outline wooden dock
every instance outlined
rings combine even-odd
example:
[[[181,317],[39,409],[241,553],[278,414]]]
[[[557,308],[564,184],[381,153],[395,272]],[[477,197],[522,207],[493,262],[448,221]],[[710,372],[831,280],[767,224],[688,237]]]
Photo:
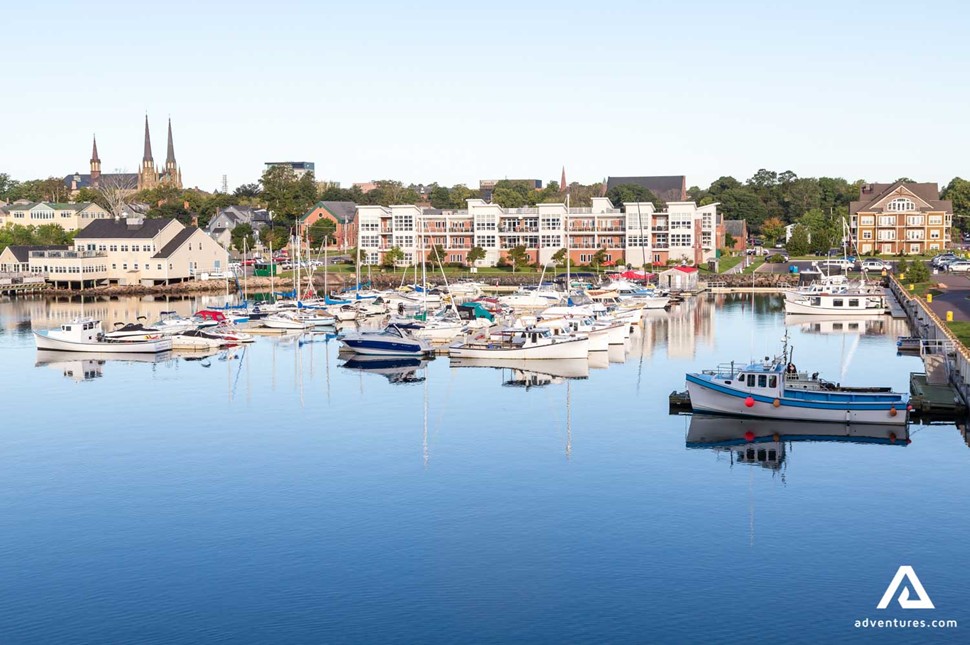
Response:
[[[889,288],[885,288],[885,298],[890,310],[891,318],[898,319],[904,319],[908,317],[905,311],[893,291]]]

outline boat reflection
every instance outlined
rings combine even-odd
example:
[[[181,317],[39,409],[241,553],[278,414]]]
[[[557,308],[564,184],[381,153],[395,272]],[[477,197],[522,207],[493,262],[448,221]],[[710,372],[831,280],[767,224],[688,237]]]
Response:
[[[799,327],[803,333],[830,334],[861,334],[873,336],[888,335],[901,326],[905,329],[905,322],[901,325],[886,315],[857,316],[850,318],[836,314],[825,315],[797,314],[785,314],[785,325],[791,327]]]
[[[120,354],[89,352],[75,352],[48,350],[37,350],[36,355],[35,367],[41,367],[45,366],[61,371],[64,377],[72,379],[77,382],[91,381],[103,377],[103,368],[106,362],[123,363],[160,363],[172,360],[173,352],[147,353],[134,353]]]
[[[531,388],[564,382],[568,380],[585,379],[589,377],[590,361],[586,359],[526,360],[479,358],[450,359],[451,368],[490,368],[502,371],[503,386]]]
[[[847,424],[755,419],[699,414],[694,414],[691,419],[686,439],[686,448],[709,448],[719,452],[729,452],[733,462],[754,464],[771,469],[778,469],[785,460],[785,444],[796,442],[843,442],[905,446],[910,443],[908,427],[870,424]]]
[[[401,384],[419,383],[425,380],[426,376],[419,376],[418,372],[427,366],[430,359],[413,357],[379,356],[370,356],[355,354],[350,354],[340,368],[381,375],[386,377],[390,383]]]

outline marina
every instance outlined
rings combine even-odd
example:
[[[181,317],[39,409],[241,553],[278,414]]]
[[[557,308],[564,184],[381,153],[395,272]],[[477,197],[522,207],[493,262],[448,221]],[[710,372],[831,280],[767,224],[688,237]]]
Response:
[[[884,316],[878,326],[851,316],[839,330],[823,317],[828,334],[787,319],[783,295],[703,294],[664,310],[646,312],[623,343],[578,359],[529,360],[359,355],[340,350],[343,329],[261,333],[256,320],[241,326],[256,342],[213,350],[130,355],[37,351],[30,331],[54,327],[81,315],[80,301],[22,300],[0,303],[0,344],[7,368],[4,396],[21,403],[8,412],[0,474],[4,489],[21,491],[2,498],[0,548],[21,550],[25,565],[6,569],[0,614],[6,621],[31,603],[35,619],[50,615],[50,637],[97,633],[105,611],[113,614],[118,637],[144,628],[143,614],[128,607],[125,593],[99,590],[99,578],[115,590],[142,584],[157,616],[181,615],[175,634],[243,626],[250,633],[270,633],[266,615],[286,616],[289,630],[336,636],[336,626],[314,609],[321,603],[339,609],[341,635],[389,628],[387,612],[417,640],[469,639],[468,624],[451,613],[505,600],[525,580],[545,586],[548,611],[520,611],[508,604],[500,625],[489,620],[484,628],[495,639],[517,634],[575,636],[588,622],[551,609],[579,598],[595,617],[619,606],[623,617],[595,622],[599,634],[649,630],[660,640],[676,636],[668,620],[658,629],[653,612],[686,619],[689,605],[658,591],[718,581],[717,591],[700,592],[706,603],[743,591],[751,603],[773,603],[778,587],[759,583],[764,566],[785,571],[788,593],[821,597],[822,612],[848,620],[857,598],[873,595],[863,570],[880,571],[917,548],[939,596],[961,588],[967,555],[932,546],[961,536],[968,526],[943,494],[965,480],[969,454],[962,424],[900,425],[667,415],[667,393],[683,388],[684,376],[732,357],[762,360],[788,333],[799,368],[818,370],[840,384],[909,391],[911,373],[925,371],[919,355],[897,355],[896,338],[911,334],[906,321]],[[185,318],[217,301],[128,299],[84,302],[84,312],[110,324],[123,320],[157,320],[164,310]],[[234,627],[198,607],[213,577],[265,590],[246,601],[253,612]],[[814,577],[817,550],[844,541],[882,546],[839,556],[826,581]],[[99,548],[64,570],[53,556],[97,523]],[[883,539],[901,503],[922,509],[918,527],[904,542]],[[780,614],[779,627],[794,631],[814,620],[816,610]],[[151,561],[139,560],[133,546],[161,543]],[[895,486],[900,472],[919,473],[920,487]],[[849,492],[894,485],[893,495],[857,496]],[[109,427],[96,420],[106,408],[126,421]],[[731,552],[732,574],[726,579],[713,564]],[[717,622],[700,628],[713,641],[728,635]],[[625,601],[607,590],[620,579]],[[647,601],[650,612],[633,611]]]

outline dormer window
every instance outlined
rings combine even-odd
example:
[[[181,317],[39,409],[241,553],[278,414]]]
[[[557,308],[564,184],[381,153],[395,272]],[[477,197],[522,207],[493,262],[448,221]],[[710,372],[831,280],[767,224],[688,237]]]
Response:
[[[911,200],[907,198],[896,198],[887,204],[886,209],[887,211],[900,212],[905,212],[917,210],[915,203]]]

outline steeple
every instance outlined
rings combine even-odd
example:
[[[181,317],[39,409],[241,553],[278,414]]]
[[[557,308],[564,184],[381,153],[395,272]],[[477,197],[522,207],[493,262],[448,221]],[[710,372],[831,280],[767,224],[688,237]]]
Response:
[[[560,192],[563,193],[567,192],[566,175],[564,165],[562,171],[560,187]]]
[[[172,131],[171,119],[169,117],[168,123],[167,146],[166,168],[173,167],[176,165]]]
[[[90,180],[93,187],[98,188],[99,180],[101,173],[101,162],[98,153],[96,140],[96,136],[93,136],[93,142],[92,155],[90,161]]]
[[[152,166],[154,164],[151,147],[149,127],[148,118],[146,113],[145,120],[144,145],[143,164],[146,162],[151,162]]]

